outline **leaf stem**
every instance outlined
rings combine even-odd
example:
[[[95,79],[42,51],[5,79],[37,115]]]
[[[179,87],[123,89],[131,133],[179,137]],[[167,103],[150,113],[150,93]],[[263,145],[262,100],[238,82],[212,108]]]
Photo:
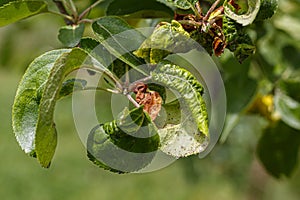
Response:
[[[204,21],[208,20],[209,17],[211,13],[215,10],[216,6],[220,3],[220,0],[216,0],[214,3],[207,12],[203,19]]]
[[[196,6],[197,12],[198,12],[201,17],[203,13],[200,3],[200,1],[198,1],[195,6]]]
[[[193,11],[196,17],[196,18],[201,19],[202,18],[199,12],[198,11],[197,6],[196,5],[192,5],[191,3],[191,8]]]
[[[198,27],[198,28],[202,26],[202,22],[198,22],[191,20],[178,20],[179,23],[183,25],[187,25],[194,26]]]
[[[115,76],[115,75],[110,72],[109,70],[105,70],[101,69],[102,68],[98,66],[94,66],[86,65],[87,66],[82,66],[82,68],[88,69],[92,70],[96,72],[102,73],[108,76],[116,85],[116,88],[117,86],[119,92],[123,91],[123,87],[121,83],[119,81]]]
[[[60,15],[64,17],[65,24],[66,23],[68,25],[70,25],[74,24],[73,18],[70,16],[65,7],[65,6],[61,0],[53,0],[53,1],[61,14],[63,15]],[[55,14],[57,13],[52,13]]]
[[[132,97],[130,94],[126,94],[126,96],[130,102],[132,102],[135,107],[139,108],[140,106]]]
[[[75,18],[76,22],[78,21],[78,12],[76,7],[73,1],[74,0],[68,0],[68,3],[66,5],[71,11],[74,18]]]
[[[81,13],[78,18],[80,20],[89,12],[100,3],[104,1],[103,0],[99,0],[97,1],[90,6]]]
[[[82,90],[86,91],[91,90],[99,90],[108,92],[116,94],[120,94],[120,91],[116,90],[109,89],[109,88],[95,87],[86,87]]]
[[[64,14],[52,11],[49,11],[49,13],[57,15],[63,17],[65,19],[69,20],[72,25],[74,22],[74,20],[71,16]]]

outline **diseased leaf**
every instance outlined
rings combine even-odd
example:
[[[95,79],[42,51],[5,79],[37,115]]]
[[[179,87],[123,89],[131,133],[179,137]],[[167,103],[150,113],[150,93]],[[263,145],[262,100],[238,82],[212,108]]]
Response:
[[[161,144],[160,150],[164,151],[163,152],[176,158],[184,157],[192,155],[197,154],[205,150],[208,144],[208,138],[203,138],[194,136],[198,129],[192,117],[188,107],[182,98],[181,99],[173,101],[164,105],[163,106],[164,111],[158,118],[155,122],[159,127],[159,133]]]
[[[141,73],[146,75],[148,74],[141,69],[137,67],[144,64],[145,64],[142,60],[132,54],[131,52],[139,47],[145,39],[144,35],[143,35],[135,29],[127,24],[125,21],[120,18],[112,16],[107,16],[109,17],[104,17],[93,23],[92,27],[95,34],[96,34],[97,38],[104,47],[112,54],[117,58],[124,62]]]
[[[148,0],[143,2],[142,4],[140,0],[126,0],[128,1],[120,0],[114,0],[114,1],[110,3],[107,9],[106,14],[107,15],[114,15],[127,17],[142,18],[168,18],[173,17],[174,13],[171,8],[161,3],[156,0]]]
[[[198,2],[198,0],[164,0],[172,4],[178,8],[187,10],[188,9],[189,9],[194,6],[195,6],[196,2]]]
[[[224,12],[226,16],[234,20],[238,23],[243,24],[241,25],[246,26],[252,23],[255,19],[260,7],[260,0],[248,0],[247,3],[248,10],[244,13],[239,14],[239,9],[236,8],[241,6],[235,3],[231,3],[234,1],[229,0],[225,0],[223,5],[224,7]]]
[[[297,101],[288,96],[281,91],[279,90],[277,90],[274,97],[275,110],[280,116],[283,121],[290,126],[296,129],[300,130],[300,103]],[[298,89],[297,92],[299,91]]]
[[[31,1],[13,1],[3,5],[0,9],[0,27],[7,25],[26,18],[35,15],[48,11],[47,6],[47,4],[43,1],[33,0],[29,0]]]
[[[100,167],[114,172],[123,173],[131,172],[139,170],[147,166],[153,159],[159,146],[160,142],[156,127],[151,121],[150,117],[145,113],[143,111],[142,107],[136,108],[130,111],[126,108],[120,113],[116,120],[96,126],[89,135],[87,143],[88,157],[89,155],[90,160]]]
[[[194,48],[193,47],[192,41],[189,36],[189,33],[184,30],[180,23],[174,20],[170,23],[166,23],[162,25],[155,29],[151,36],[145,40],[139,48],[139,49],[134,52],[135,55],[146,60],[147,62],[155,64],[162,60],[165,57],[171,53],[184,53]]]
[[[73,71],[82,67],[89,68],[97,69],[99,71],[107,71],[107,69],[102,67],[96,60],[91,57],[83,50],[78,48],[74,48],[71,52],[63,54],[56,62],[47,78],[40,102],[39,109],[39,115],[36,127],[36,132],[35,147],[37,158],[40,163],[43,167],[49,167],[51,161],[55,151],[57,140],[57,136],[55,126],[53,119],[54,111],[55,106],[60,94],[60,90],[62,86],[63,82],[67,75]]]
[[[272,17],[275,13],[278,7],[278,0],[261,0],[261,3],[260,8],[255,20],[264,20]]]
[[[46,53],[42,55],[37,58],[30,64],[23,77],[19,84],[12,110],[12,117],[13,129],[17,140],[22,149],[27,153],[34,154],[35,148],[35,134],[37,121],[39,113],[40,100],[44,89],[47,78],[56,61],[62,54],[71,51],[66,49],[59,50],[54,50]]]
[[[153,81],[163,85],[170,89],[174,90],[179,93],[182,102],[180,110],[183,110],[183,114],[176,114],[173,116],[182,116],[180,124],[166,124],[164,128],[159,130],[162,138],[162,148],[167,152],[164,152],[175,157],[181,157],[199,153],[204,150],[208,143],[209,136],[208,123],[208,116],[205,103],[202,97],[204,90],[202,86],[192,74],[186,70],[168,61],[161,61],[151,74]],[[184,147],[179,143],[185,144]],[[170,117],[170,113],[166,115]]]
[[[59,31],[58,38],[63,45],[67,47],[75,47],[80,41],[84,31],[84,24],[80,24],[78,25],[70,25],[61,27]]]
[[[227,45],[226,47],[231,51],[234,52],[235,57],[237,58],[240,63],[241,63],[247,58],[255,53],[255,47],[250,37],[247,33],[245,27],[237,23],[233,20],[226,16],[224,16],[222,21],[222,25],[225,38]]]
[[[159,113],[161,109],[161,105],[163,100],[159,93],[156,91],[149,90],[148,86],[146,84],[142,83],[138,83],[135,88],[133,92],[135,93],[135,100],[139,105],[143,106],[143,110],[147,112],[152,120],[155,120]]]
[[[272,125],[265,130],[263,136],[261,137],[257,147],[257,154],[262,163],[268,172],[274,176],[274,177],[279,178],[283,176],[291,176],[292,172],[296,167],[298,160],[298,156],[300,141],[300,136],[299,131],[292,128],[287,125],[281,121],[280,121]]]

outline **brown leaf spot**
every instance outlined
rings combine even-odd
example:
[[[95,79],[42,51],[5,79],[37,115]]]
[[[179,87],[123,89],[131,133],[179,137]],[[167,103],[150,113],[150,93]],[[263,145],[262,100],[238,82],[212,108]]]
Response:
[[[157,116],[161,109],[162,99],[158,92],[148,90],[148,86],[143,83],[138,83],[135,88],[134,91],[134,92],[136,95],[136,102],[140,105],[144,105],[143,110],[147,112],[150,116],[152,120],[155,120]]]
[[[225,42],[218,37],[215,37],[213,44],[213,46],[214,52],[216,56],[220,56],[224,51],[226,45]]]

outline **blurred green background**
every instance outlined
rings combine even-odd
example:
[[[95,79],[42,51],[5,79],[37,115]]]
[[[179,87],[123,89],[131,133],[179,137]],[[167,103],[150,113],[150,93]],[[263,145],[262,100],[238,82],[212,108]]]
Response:
[[[76,132],[72,117],[71,98],[66,98],[59,102],[56,108],[55,120],[59,134],[58,147],[52,165],[49,170],[40,167],[36,160],[25,155],[17,143],[12,132],[11,123],[11,108],[18,83],[28,64],[36,57],[46,51],[61,47],[57,37],[58,28],[64,23],[62,19],[48,14],[43,14],[0,29],[0,155],[1,159],[0,170],[0,199],[19,200],[76,199],[112,199],[150,199],[198,200],[202,199],[209,200],[221,199],[225,200],[244,199],[255,200],[259,199],[276,200],[300,200],[300,167],[296,170],[291,178],[275,179],[267,174],[255,156],[255,150],[257,142],[261,134],[261,127],[264,127],[265,121],[260,117],[248,115],[243,117],[239,123],[231,132],[225,143],[217,145],[209,155],[203,159],[199,159],[197,156],[178,160],[170,166],[155,172],[144,174],[117,175],[98,168],[90,162],[86,156],[86,152]],[[289,38],[299,43],[300,21],[300,15],[283,15],[285,10],[281,10],[278,17],[275,16],[272,23],[282,27],[290,28]],[[282,3],[285,9],[293,10],[293,6],[297,1],[289,1],[290,4]]]

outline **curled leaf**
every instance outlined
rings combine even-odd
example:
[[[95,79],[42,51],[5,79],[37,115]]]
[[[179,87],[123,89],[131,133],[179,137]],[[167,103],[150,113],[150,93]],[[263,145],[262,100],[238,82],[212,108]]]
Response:
[[[202,97],[204,90],[202,86],[194,76],[188,71],[168,61],[161,61],[151,75],[153,80],[158,83],[163,85],[168,88],[173,90],[179,94],[182,101],[179,111],[183,109],[183,114],[176,114],[176,109],[169,109],[171,113],[167,111],[168,121],[164,128],[159,130],[162,138],[162,149],[174,157],[186,156],[198,153],[204,150],[208,143],[209,134],[208,125],[208,116],[205,103]],[[180,124],[174,124],[181,115]],[[179,107],[174,103],[174,107]],[[186,141],[190,139],[190,143]],[[181,148],[183,144],[185,148]],[[180,141],[183,143],[180,145]],[[170,148],[173,149],[171,152]]]
[[[246,32],[245,28],[244,27],[233,20],[226,16],[223,17],[223,22],[222,27],[223,25],[223,30],[227,46],[226,46],[230,51],[234,52],[235,57],[237,58],[240,63],[242,63],[245,59],[254,54],[256,49],[250,37]]]
[[[56,103],[60,96],[60,90],[62,87],[64,80],[68,74],[82,67],[95,69],[101,72],[107,71],[107,69],[102,66],[92,57],[86,52],[78,48],[73,48],[72,51],[64,54],[56,61],[48,77],[46,78],[45,87],[40,100],[38,121],[36,126],[35,141],[37,159],[43,167],[49,167],[54,154],[56,148],[57,138],[55,124],[53,119],[54,115],[54,111]]]
[[[88,157],[89,155],[90,160],[100,167],[114,172],[123,173],[137,171],[147,166],[153,159],[159,146],[160,142],[156,127],[151,121],[150,117],[145,113],[143,111],[142,107],[136,108],[130,111],[126,108],[121,112],[116,120],[96,126],[89,135],[87,143]]]
[[[255,19],[258,12],[260,8],[260,0],[249,0],[247,1],[247,5],[246,7],[248,8],[246,12],[240,14],[239,12],[240,6],[233,0],[225,0],[223,6],[224,4],[224,12],[226,16],[232,19],[238,23],[244,25],[242,26],[246,26],[252,23]]]
[[[278,7],[278,0],[261,0],[261,3],[259,11],[256,17],[256,20],[264,20],[272,17],[275,13]]]
[[[151,36],[145,40],[139,48],[139,49],[134,52],[135,55],[146,60],[147,62],[156,64],[160,61],[165,57],[171,53],[183,53],[188,51],[193,48],[191,39],[188,33],[184,29],[181,24],[174,20],[170,23],[165,23],[155,29]]]
[[[70,51],[66,49],[59,50],[54,50],[46,53],[42,55],[37,58],[30,64],[22,78],[19,84],[17,92],[15,98],[12,110],[12,116],[13,130],[15,134],[17,140],[19,144],[25,153],[35,154],[35,145],[36,127],[39,114],[39,110],[40,102],[43,92],[45,88],[45,84],[52,68],[53,68],[57,59],[63,54]]]
[[[208,137],[198,137],[197,134],[198,129],[193,118],[190,113],[189,109],[182,99],[179,99],[163,105],[164,112],[166,116],[162,116],[164,122],[165,122],[163,127],[159,129],[159,133],[161,144],[160,150],[164,151],[163,152],[176,158],[185,157],[197,154],[205,150],[208,144]],[[159,119],[158,121],[157,121],[159,126]]]

